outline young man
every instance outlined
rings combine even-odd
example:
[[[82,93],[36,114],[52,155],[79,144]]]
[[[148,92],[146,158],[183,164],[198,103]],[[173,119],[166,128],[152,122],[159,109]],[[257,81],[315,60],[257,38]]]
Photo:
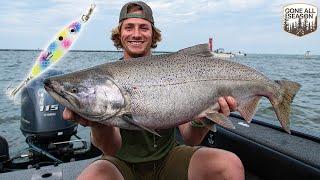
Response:
[[[103,152],[104,156],[90,165],[79,175],[78,179],[148,179],[244,179],[244,172],[242,164],[238,157],[234,154],[230,152],[213,148],[199,147],[193,147],[199,145],[209,130],[202,127],[201,118],[190,123],[183,124],[178,127],[186,145],[177,145],[175,139],[175,128],[161,130],[157,130],[161,137],[158,137],[145,131],[135,131],[125,130],[96,123],[90,122],[75,115],[66,108],[63,115],[65,119],[74,119],[80,124],[91,127],[91,137],[93,144]],[[161,39],[160,31],[155,27],[151,8],[143,2],[139,1],[126,3],[120,12],[119,25],[113,30],[111,39],[113,40],[115,47],[124,49],[123,59],[126,61],[133,58],[151,55],[151,48],[155,48]],[[229,116],[231,110],[236,108],[236,101],[231,97],[219,98],[220,109],[221,113]]]

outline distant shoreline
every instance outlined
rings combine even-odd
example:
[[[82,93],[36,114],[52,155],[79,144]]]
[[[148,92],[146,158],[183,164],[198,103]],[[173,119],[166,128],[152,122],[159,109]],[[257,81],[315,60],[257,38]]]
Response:
[[[112,50],[71,50],[68,52],[122,52],[124,51]],[[0,51],[41,51],[43,50],[37,49],[0,49]],[[173,53],[170,51],[152,51],[155,53]]]
[[[118,50],[71,50],[68,52],[112,52],[121,53],[124,51]],[[0,49],[0,53],[2,51],[40,51],[38,52],[43,51],[40,49]],[[252,55],[256,55],[254,54],[259,55],[305,55],[303,54],[288,54],[284,53],[284,54],[263,53],[247,53],[249,56],[249,54]],[[154,53],[172,53],[177,51],[151,51]],[[314,56],[320,56],[320,54],[314,54],[310,55],[311,57]]]

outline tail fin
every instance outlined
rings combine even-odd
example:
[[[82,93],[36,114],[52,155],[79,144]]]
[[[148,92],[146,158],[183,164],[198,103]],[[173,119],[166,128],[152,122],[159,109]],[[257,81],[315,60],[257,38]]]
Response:
[[[274,108],[277,116],[282,126],[286,132],[290,133],[290,124],[289,117],[291,110],[290,105],[292,102],[294,98],[294,97],[300,88],[301,86],[300,84],[292,81],[282,80],[278,80],[280,81],[274,81],[280,85],[280,88],[284,90],[282,102],[276,103],[272,102]]]

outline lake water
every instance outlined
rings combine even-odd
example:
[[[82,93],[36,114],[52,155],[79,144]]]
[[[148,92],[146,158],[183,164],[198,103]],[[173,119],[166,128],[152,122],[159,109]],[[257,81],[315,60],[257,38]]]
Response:
[[[281,55],[259,54],[248,54],[250,55],[236,57],[231,60],[251,66],[274,80],[285,79],[293,80],[302,84],[301,89],[296,96],[292,105],[291,123],[291,127],[296,130],[301,130],[305,132],[320,132],[320,56],[314,56],[306,60],[303,55]],[[14,101],[7,96],[7,88],[18,85],[25,77],[28,73],[33,65],[40,51],[21,51],[9,50],[0,52],[0,135],[6,138],[9,144],[10,150],[10,154],[14,154],[22,150],[27,147],[25,139],[20,130],[20,108],[19,101]],[[54,68],[64,72],[69,72],[104,63],[105,62],[115,61],[121,57],[122,53],[118,52],[72,51],[67,54],[65,58],[58,63]],[[264,97],[256,114],[255,119],[270,122],[279,125],[272,107],[268,100]],[[89,128],[79,126],[78,131],[81,137],[88,139]]]

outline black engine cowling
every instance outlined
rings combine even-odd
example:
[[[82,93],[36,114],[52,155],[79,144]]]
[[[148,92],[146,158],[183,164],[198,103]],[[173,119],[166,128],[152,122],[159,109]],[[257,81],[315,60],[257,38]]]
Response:
[[[43,82],[45,78],[63,73],[55,70],[49,70],[31,82],[22,90],[21,97],[21,113],[20,128],[24,136],[28,136],[32,135],[39,141],[47,142],[54,141],[58,141],[69,140],[71,136],[77,133],[77,124],[67,121],[62,118],[62,114],[64,107],[52,98],[45,90],[43,86]]]

